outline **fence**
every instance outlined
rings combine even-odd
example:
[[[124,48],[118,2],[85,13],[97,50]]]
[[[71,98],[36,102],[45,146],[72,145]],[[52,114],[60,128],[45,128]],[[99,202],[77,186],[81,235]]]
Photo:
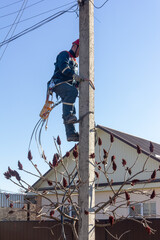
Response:
[[[55,226],[54,229],[53,228],[54,235],[52,235],[50,230],[48,229],[56,224],[58,224],[52,221],[48,221],[39,223],[40,222],[34,221],[30,221],[32,222],[0,222],[0,240],[46,240],[44,239],[51,240],[58,240],[60,236],[61,230],[61,226]],[[125,235],[120,239],[125,240],[137,240],[141,239],[146,240],[159,240],[160,238],[160,232],[159,228],[160,224],[160,219],[151,219],[151,224],[152,228],[156,229],[157,231],[155,235],[148,235],[146,231],[143,226],[134,221],[127,220],[123,222],[118,223],[112,226],[107,228],[111,233],[111,234],[119,236],[123,233],[128,230],[130,230],[130,232]],[[96,240],[113,240],[113,238],[109,235],[105,229],[100,227],[96,227]],[[66,236],[67,240],[74,240],[74,238],[70,227],[66,225],[65,228]]]
[[[37,219],[36,216],[36,209],[37,207],[36,202],[36,197],[32,195],[26,198],[26,195],[24,194],[14,194],[0,193],[0,221],[18,221],[33,220]],[[12,210],[14,212],[11,214],[8,213]],[[10,206],[11,202],[13,204],[11,208]]]
[[[9,207],[9,206],[11,202],[13,203],[13,207],[16,208],[22,208],[24,204],[24,201],[25,195],[21,194],[9,194],[9,198],[7,198],[7,194],[5,193],[0,193],[0,208],[5,208]]]

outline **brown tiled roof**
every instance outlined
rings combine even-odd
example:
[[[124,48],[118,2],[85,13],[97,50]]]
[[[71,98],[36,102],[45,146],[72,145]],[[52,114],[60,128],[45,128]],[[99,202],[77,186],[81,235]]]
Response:
[[[113,134],[114,136],[115,137],[129,145],[135,148],[137,148],[137,144],[141,148],[143,153],[148,154],[150,154],[150,149],[149,151],[150,143],[152,141],[147,140],[127,134],[123,132],[122,132],[112,129],[99,125],[96,126],[96,127],[110,134]],[[152,154],[152,157],[155,159],[160,161],[160,144],[159,144],[152,142],[153,146],[154,146],[154,150]]]

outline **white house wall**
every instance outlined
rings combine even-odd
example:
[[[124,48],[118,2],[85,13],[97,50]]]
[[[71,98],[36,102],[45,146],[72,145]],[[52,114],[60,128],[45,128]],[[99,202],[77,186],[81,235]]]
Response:
[[[113,174],[109,174],[108,175],[111,180],[112,178],[114,182],[122,182],[124,181],[125,169],[127,167],[131,167],[134,163],[135,162],[138,155],[137,150],[127,144],[116,138],[115,139],[110,150],[108,160],[108,165],[110,164],[111,160],[111,156],[115,155],[115,162],[117,165],[117,170],[113,173],[112,166],[112,164],[108,172]],[[144,172],[136,176],[135,178],[137,178],[140,180],[148,179],[150,178],[152,173],[155,169],[159,169],[159,167],[160,163],[157,161],[151,158],[148,159],[146,166],[147,172]],[[103,148],[108,152],[110,145],[110,135],[102,130],[98,129],[98,135],[102,140],[102,146],[100,147],[101,151],[101,158],[103,158]],[[135,165],[132,169],[132,176],[136,173],[142,170],[144,163],[148,156],[142,153],[139,156],[137,161]],[[96,148],[96,161],[98,162],[100,161],[99,156],[99,147],[97,143]],[[103,174],[102,175],[101,173],[99,182],[101,183],[105,183],[107,181],[106,180]],[[127,162],[127,164],[124,168],[122,165],[122,161],[123,157]],[[160,173],[159,170],[157,173],[157,177],[160,177]],[[103,163],[102,165],[101,164],[103,170]]]
[[[129,215],[129,209],[127,205],[127,201],[125,201],[125,197],[123,193],[121,196],[121,198],[117,198],[116,201],[115,205],[110,205],[100,212],[101,213],[96,214],[96,219],[108,219],[109,215],[112,215],[112,210],[121,205],[122,197],[124,200],[124,204],[116,210],[116,217],[119,218],[123,216],[126,217]],[[156,204],[156,218],[160,218],[160,201],[159,197],[155,197],[154,199],[150,199],[150,195],[152,191],[152,189],[146,189],[145,192],[149,194],[148,195],[147,198],[145,195],[139,194],[131,194],[130,197],[131,197],[130,201],[131,205],[133,202],[136,203],[142,202],[146,200],[148,201],[146,202],[155,202]],[[99,191],[101,192],[96,192],[96,203],[94,204],[99,204],[99,206],[109,200],[110,199],[108,198],[113,196],[113,194],[111,191],[107,191],[103,192]],[[44,207],[43,212],[45,212],[49,217],[49,209],[52,210],[47,206],[51,203],[48,200],[44,199],[42,199],[42,206]],[[48,195],[47,197],[54,202],[58,201],[57,200],[55,195]],[[73,203],[77,204],[78,199],[77,195],[73,195],[72,197]],[[156,194],[157,196],[160,195],[160,188],[155,188]],[[56,217],[60,216],[59,215],[58,211],[56,211],[54,215]],[[59,196],[59,202],[61,202],[63,197],[63,195],[61,196]]]

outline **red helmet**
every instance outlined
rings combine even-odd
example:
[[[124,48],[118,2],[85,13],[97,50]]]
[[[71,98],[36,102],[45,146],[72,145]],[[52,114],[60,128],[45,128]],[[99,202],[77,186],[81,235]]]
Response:
[[[78,39],[72,43],[72,45],[76,45],[79,46],[79,39]]]

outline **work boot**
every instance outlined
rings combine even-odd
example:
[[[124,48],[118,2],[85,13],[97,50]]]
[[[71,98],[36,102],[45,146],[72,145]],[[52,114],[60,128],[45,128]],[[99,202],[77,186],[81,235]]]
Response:
[[[74,115],[70,115],[65,119],[64,124],[72,124],[76,122],[77,121],[77,117]]]
[[[79,134],[76,132],[74,133],[69,136],[67,136],[67,141],[68,141],[71,142],[69,141],[78,142],[79,140]]]

